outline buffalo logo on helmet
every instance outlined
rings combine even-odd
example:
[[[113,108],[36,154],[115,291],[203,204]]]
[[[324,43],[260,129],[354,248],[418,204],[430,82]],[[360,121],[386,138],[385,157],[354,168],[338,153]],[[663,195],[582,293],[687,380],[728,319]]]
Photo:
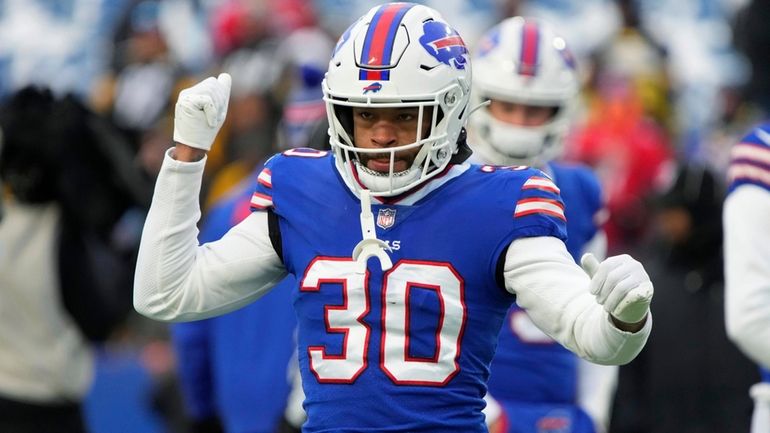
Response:
[[[464,69],[467,62],[466,55],[468,54],[468,50],[464,42],[458,33],[446,24],[434,21],[428,21],[423,24],[424,35],[419,38],[420,42],[429,54],[440,62],[460,70]]]
[[[479,58],[484,57],[488,54],[495,48],[499,45],[500,39],[500,26],[496,26],[491,30],[486,33],[481,39],[478,45],[477,50],[477,54]]]
[[[572,431],[572,427],[570,417],[566,412],[559,410],[555,410],[538,419],[536,423],[538,433],[567,433]]]
[[[363,87],[363,94],[371,93],[375,93],[379,92],[382,88],[382,84],[378,82],[376,82]]]
[[[571,69],[575,70],[577,65],[576,64],[576,59],[564,40],[561,38],[557,38],[555,41],[555,47],[557,51],[561,56],[567,66]]]
[[[346,29],[344,33],[340,37],[332,53],[333,58],[337,53],[348,40],[350,37],[352,29],[359,23],[356,21]]]

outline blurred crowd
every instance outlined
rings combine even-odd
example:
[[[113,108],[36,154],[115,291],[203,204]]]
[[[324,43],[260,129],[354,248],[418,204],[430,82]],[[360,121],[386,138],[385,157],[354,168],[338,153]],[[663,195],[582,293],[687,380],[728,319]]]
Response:
[[[26,348],[32,358],[48,356],[61,332],[81,333],[68,350],[87,353],[66,392],[10,395],[0,386],[0,413],[6,397],[55,404],[83,402],[87,427],[92,433],[223,431],[216,405],[260,407],[269,424],[289,432],[303,417],[283,408],[292,391],[292,319],[288,290],[241,316],[190,325],[165,325],[138,317],[130,308],[131,273],[152,188],[166,148],[172,146],[173,106],[179,91],[206,76],[228,71],[234,77],[228,119],[208,158],[203,190],[203,240],[212,240],[248,213],[248,199],[262,163],[274,153],[298,147],[327,148],[326,115],[320,84],[336,41],[352,21],[380,1],[361,0],[0,0],[0,124],[2,131],[3,218],[11,222],[10,199],[41,206],[53,203],[52,216],[61,226],[59,238],[40,241],[24,250],[32,264],[44,257],[59,274],[62,293],[47,297],[62,302],[50,308],[70,315],[51,325],[51,346]],[[520,14],[550,21],[570,43],[584,87],[577,122],[568,135],[565,158],[589,164],[600,178],[607,206],[604,223],[610,254],[631,252],[649,268],[657,293],[652,308],[657,328],[642,356],[621,370],[610,432],[746,431],[752,407],[747,390],[759,375],[728,341],[724,332],[721,262],[721,209],[730,146],[770,112],[770,25],[770,2],[755,0],[425,0],[457,28],[471,47],[483,32],[503,18]],[[282,385],[253,394],[226,394],[243,379],[250,359],[269,355],[276,371],[261,372]],[[254,315],[266,323],[287,323],[256,336],[245,331]],[[45,270],[11,264],[1,272],[25,272],[20,281]],[[0,327],[17,326],[47,312],[41,308],[12,323],[0,317]],[[241,376],[214,380],[202,372],[208,362],[216,370]],[[253,352],[234,360],[223,345],[253,347]],[[702,400],[685,413],[675,404],[696,394]],[[720,410],[737,417],[728,427],[713,418]],[[22,307],[10,303],[0,293],[0,315]],[[228,425],[226,431],[279,431],[265,428]],[[0,370],[6,359],[2,347],[15,347],[0,340]],[[24,254],[0,243],[0,254]],[[50,245],[57,245],[58,257],[50,257]],[[0,284],[13,284],[16,280],[0,276]],[[1,340],[15,336],[0,331]]]

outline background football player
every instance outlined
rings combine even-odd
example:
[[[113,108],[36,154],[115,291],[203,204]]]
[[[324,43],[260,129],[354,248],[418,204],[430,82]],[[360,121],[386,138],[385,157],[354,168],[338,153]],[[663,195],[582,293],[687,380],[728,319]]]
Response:
[[[770,171],[767,166],[770,159],[770,122],[765,122],[757,127],[733,147],[728,175],[730,180],[728,195],[724,203],[723,218],[725,262],[725,318],[728,335],[745,354],[760,365],[762,381],[750,388],[755,404],[752,426],[752,433],[770,432],[770,259],[770,234],[767,223],[770,216]]]
[[[480,163],[503,166],[533,166],[541,169],[558,188],[565,205],[568,251],[577,262],[586,251],[603,258],[606,253],[606,239],[600,227],[604,210],[599,182],[587,166],[554,161],[562,155],[564,136],[572,120],[579,87],[579,81],[574,62],[565,41],[545,22],[522,17],[512,17],[501,22],[482,37],[474,54],[473,96],[480,102],[488,102],[471,116],[469,132],[475,158]],[[507,425],[510,432],[536,432],[545,423],[571,426],[572,432],[594,432],[594,424],[605,430],[618,368],[597,365],[581,360],[538,329],[520,307],[513,304],[501,330],[497,351],[492,363],[489,391],[502,407],[504,418],[498,421]]]

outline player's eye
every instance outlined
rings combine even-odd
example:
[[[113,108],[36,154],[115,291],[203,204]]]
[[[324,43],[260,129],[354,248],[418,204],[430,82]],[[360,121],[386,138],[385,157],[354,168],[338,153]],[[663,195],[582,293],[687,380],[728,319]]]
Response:
[[[419,113],[419,109],[413,109],[403,109],[398,111],[396,118],[399,121],[416,121]]]
[[[358,111],[357,114],[358,117],[364,120],[371,120],[373,117],[373,113],[366,111],[361,110],[363,111]]]

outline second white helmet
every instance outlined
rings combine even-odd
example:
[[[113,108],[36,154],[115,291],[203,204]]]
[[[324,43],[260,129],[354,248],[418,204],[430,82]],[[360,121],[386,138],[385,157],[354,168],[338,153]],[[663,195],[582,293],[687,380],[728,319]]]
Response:
[[[555,114],[545,123],[538,126],[517,126],[495,119],[485,107],[476,111],[469,119],[474,148],[486,162],[502,165],[529,165],[538,166],[561,155],[563,147],[563,138],[569,126],[579,85],[574,59],[567,47],[566,41],[558,35],[544,22],[522,17],[513,17],[505,20],[487,32],[481,39],[473,54],[474,72],[472,93],[475,105],[491,99],[525,105],[555,107]]]

